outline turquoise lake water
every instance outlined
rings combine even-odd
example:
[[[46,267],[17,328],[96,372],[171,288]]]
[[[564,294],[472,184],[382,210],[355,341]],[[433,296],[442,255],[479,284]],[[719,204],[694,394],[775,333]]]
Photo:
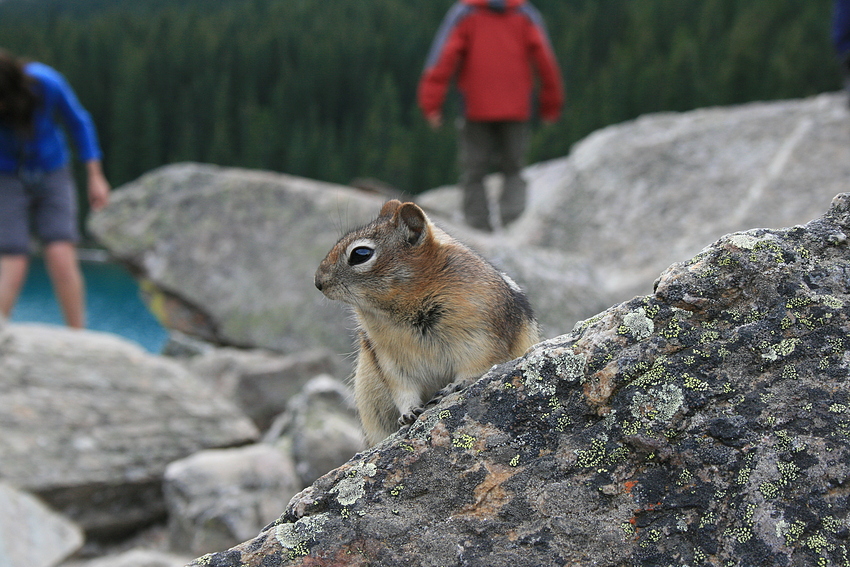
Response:
[[[149,311],[140,297],[137,282],[124,267],[115,264],[83,261],[81,265],[86,283],[87,307],[87,325],[89,329],[114,333],[139,344],[146,350],[153,353],[160,353],[168,340],[168,334]],[[32,261],[27,281],[11,317],[11,322],[34,322],[64,325],[59,306],[55,298],[42,258],[35,257]]]

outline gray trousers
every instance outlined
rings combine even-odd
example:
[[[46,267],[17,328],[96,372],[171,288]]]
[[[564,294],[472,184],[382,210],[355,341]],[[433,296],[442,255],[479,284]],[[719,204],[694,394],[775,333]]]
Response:
[[[465,120],[460,127],[460,159],[461,177],[460,181],[464,194],[463,205],[465,220],[472,227],[484,230],[492,230],[489,207],[483,179],[489,173],[495,171],[503,174],[504,182],[499,200],[499,209],[502,225],[505,226],[517,219],[524,212],[526,197],[526,183],[521,174],[529,141],[529,127],[527,122],[478,122]]]

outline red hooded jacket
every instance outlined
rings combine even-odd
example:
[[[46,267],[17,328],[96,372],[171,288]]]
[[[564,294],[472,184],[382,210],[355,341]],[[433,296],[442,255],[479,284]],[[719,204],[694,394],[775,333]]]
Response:
[[[434,40],[418,90],[419,106],[427,117],[439,115],[451,80],[455,75],[464,101],[466,119],[477,121],[526,121],[530,118],[535,71],[540,81],[540,114],[544,120],[556,120],[565,101],[561,75],[540,14],[527,0],[460,0],[448,12]]]

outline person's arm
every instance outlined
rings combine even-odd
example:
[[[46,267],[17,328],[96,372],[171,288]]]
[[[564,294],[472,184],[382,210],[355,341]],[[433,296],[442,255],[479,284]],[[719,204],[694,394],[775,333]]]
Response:
[[[98,159],[93,159],[86,162],[86,166],[88,186],[88,193],[90,208],[94,211],[99,211],[108,205],[111,187],[102,170],[101,161]]]
[[[555,122],[559,117],[565,98],[563,82],[558,64],[542,19],[539,13],[535,10],[529,11],[530,17],[530,54],[540,81],[540,110],[541,118],[546,122]]]
[[[67,80],[57,71],[48,68],[48,72],[41,78],[43,82],[49,81],[49,87],[55,91],[56,103],[64,121],[68,127],[75,144],[80,160],[86,163],[92,160],[101,160],[102,156],[93,120],[88,112],[82,105]]]
[[[86,167],[88,195],[91,210],[97,211],[103,208],[108,204],[111,187],[103,172],[101,161],[101,153],[94,125],[90,115],[81,104],[70,85],[60,73],[54,71],[49,75],[52,85],[58,94],[57,101],[59,110],[68,126],[76,146],[80,160],[84,162]]]
[[[459,66],[465,46],[464,36],[460,31],[460,27],[464,19],[470,12],[470,7],[457,3],[446,15],[433,41],[419,85],[417,95],[419,105],[426,119],[433,129],[439,128],[442,124],[442,109],[449,85]]]

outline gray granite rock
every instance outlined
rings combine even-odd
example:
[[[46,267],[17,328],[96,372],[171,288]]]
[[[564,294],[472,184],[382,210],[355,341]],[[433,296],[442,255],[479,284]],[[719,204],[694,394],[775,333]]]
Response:
[[[343,464],[366,447],[365,441],[353,403],[353,393],[341,383],[329,376],[318,376],[309,381],[298,395],[291,399],[287,411],[283,416],[282,432],[291,438],[291,451],[303,486],[308,486],[321,476]],[[270,431],[267,439],[272,442],[276,432]]]
[[[246,447],[203,451],[170,464],[166,470],[164,486],[168,511],[171,549],[196,555],[230,547],[254,534],[276,518],[289,500],[302,488],[291,455],[268,444],[254,444]]]
[[[82,526],[88,533],[105,536],[122,533],[163,518],[165,511],[161,490],[161,477],[167,464],[202,449],[238,445],[256,439],[259,431],[233,404],[213,393],[211,389],[176,362],[148,354],[139,347],[109,334],[38,325],[10,324],[0,334],[0,478],[34,493]]]
[[[42,502],[32,495],[21,491],[0,481],[0,540],[0,564],[4,567],[52,567],[66,557],[78,550],[83,545],[83,534],[81,529],[72,522],[51,510]]]
[[[691,258],[707,244],[728,233],[756,228],[779,228],[801,224],[819,216],[831,197],[846,190],[850,173],[850,145],[847,138],[850,115],[843,92],[804,99],[701,109],[687,112],[653,114],[599,130],[576,144],[568,157],[533,166],[526,171],[531,183],[528,213],[507,231],[510,238],[529,246],[551,248],[592,261],[601,284],[613,304],[651,291],[652,282],[669,264]]]
[[[328,347],[339,353],[351,347],[345,312],[340,306],[326,300],[313,288],[313,275],[319,262],[348,226],[365,222],[380,208],[381,198],[333,185],[280,174],[193,164],[180,164],[157,169],[115,192],[110,207],[90,217],[89,228],[116,258],[130,265],[141,276],[148,303],[164,326],[224,345],[265,348],[290,353],[309,348]]]
[[[190,370],[213,387],[215,391],[233,401],[262,430],[267,430],[275,418],[286,410],[289,400],[298,394],[307,383],[316,376],[326,374],[343,378],[351,371],[342,356],[324,349],[312,350],[289,355],[283,355],[260,349],[250,349],[220,348],[190,359],[187,363]]]

